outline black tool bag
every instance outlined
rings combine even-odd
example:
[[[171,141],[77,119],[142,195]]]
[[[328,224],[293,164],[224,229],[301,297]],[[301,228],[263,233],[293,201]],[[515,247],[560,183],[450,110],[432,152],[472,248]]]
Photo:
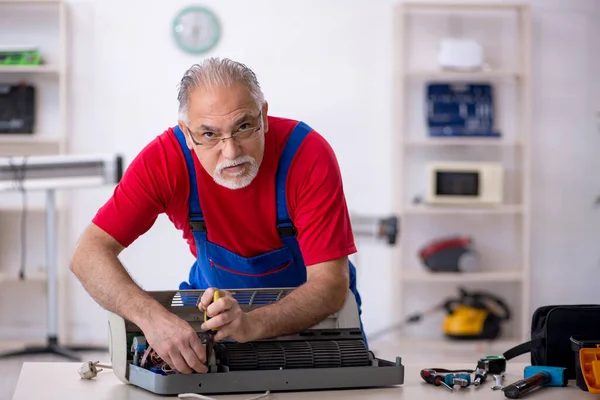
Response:
[[[571,346],[571,337],[574,336],[595,341],[600,340],[600,305],[553,305],[539,308],[533,313],[531,331],[531,341],[519,345],[506,351],[503,355],[508,360],[531,351],[531,365],[554,366],[567,368],[567,379],[576,379],[576,358]]]

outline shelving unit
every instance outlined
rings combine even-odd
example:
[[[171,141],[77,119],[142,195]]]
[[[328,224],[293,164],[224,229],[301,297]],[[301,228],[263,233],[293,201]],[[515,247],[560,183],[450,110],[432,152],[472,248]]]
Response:
[[[405,3],[398,3],[395,13],[394,56],[395,127],[393,147],[395,212],[401,217],[400,238],[394,252],[395,278],[392,284],[396,314],[392,317],[398,321],[459,294],[458,287],[474,290],[486,290],[505,299],[511,308],[513,317],[503,328],[504,333],[498,340],[517,342],[527,339],[530,326],[530,136],[531,129],[530,104],[530,51],[531,33],[530,10],[528,5],[498,3]],[[490,82],[494,89],[496,124],[502,137],[429,137],[424,114],[427,82]],[[427,178],[423,166],[428,161],[490,161],[490,159],[507,165],[505,179],[504,202],[497,206],[444,206],[423,204],[422,199]],[[452,235],[464,235],[472,237],[481,260],[480,270],[473,272],[439,273],[429,272],[418,259],[418,251],[430,241]],[[438,67],[437,50],[442,37],[474,38],[483,45],[486,68],[469,72],[443,70]],[[441,322],[443,315],[437,319],[404,330],[398,334],[407,337],[443,341]]]
[[[67,118],[68,96],[68,81],[67,4],[61,0],[0,0],[0,45],[21,45],[38,47],[42,62],[38,65],[0,65],[0,84],[13,84],[24,83],[33,85],[36,89],[35,120],[33,132],[13,134],[0,133],[0,157],[68,154],[68,123]],[[46,210],[44,193],[28,193],[25,210],[20,192],[16,191],[0,194],[0,220],[15,221],[18,213],[25,213],[28,221],[26,244],[18,242],[17,246],[26,246],[32,254],[25,256],[29,260],[37,258],[35,252],[38,246],[33,239],[35,230],[43,232],[45,228],[43,223]],[[15,256],[4,251],[4,255],[0,259],[0,272],[6,281],[17,281],[19,268],[15,261]],[[26,279],[36,281],[45,281],[45,272],[39,270],[44,264],[28,264],[26,266]],[[59,211],[59,231],[63,233],[68,225],[64,209],[67,200],[63,194],[59,194],[57,200]],[[11,235],[20,238],[20,226],[7,227],[5,222],[2,226],[1,236],[10,234],[5,229],[12,229]],[[19,248],[14,246],[14,253],[19,254]]]
[[[65,154],[67,150],[67,81],[68,77],[67,26],[66,4],[61,0],[0,0],[0,45],[38,45],[43,61],[40,65],[0,65],[0,84],[26,82],[36,86],[36,123],[34,132],[23,134],[0,134],[0,156],[14,156],[48,154]],[[53,104],[57,109],[46,109],[44,105]],[[0,201],[0,211],[3,206]]]

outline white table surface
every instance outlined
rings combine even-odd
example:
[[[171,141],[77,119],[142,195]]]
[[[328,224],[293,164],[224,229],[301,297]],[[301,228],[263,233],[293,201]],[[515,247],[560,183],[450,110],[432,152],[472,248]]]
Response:
[[[176,399],[176,396],[160,396],[139,388],[125,384],[118,380],[111,370],[102,370],[94,380],[84,380],[79,377],[78,370],[82,363],[60,362],[25,362],[22,368],[14,395],[13,400],[51,399],[124,400]],[[424,383],[419,374],[420,370],[424,368],[473,369],[471,364],[456,364],[428,365],[409,364],[405,366],[405,384],[396,387],[364,390],[361,389],[309,392],[278,392],[269,394],[268,400],[283,400],[310,399],[312,395],[320,399],[365,399],[369,400],[394,399],[440,400],[445,399],[505,399],[503,391],[491,391],[493,377],[489,376],[484,385],[478,388],[472,387],[457,390],[453,393],[443,388]],[[572,380],[566,388],[543,388],[526,396],[525,399],[563,400],[593,399],[597,396],[580,390]],[[523,368],[528,364],[508,362],[505,382],[505,386],[523,377]],[[250,398],[258,394],[224,395],[208,395],[219,400],[241,400]]]

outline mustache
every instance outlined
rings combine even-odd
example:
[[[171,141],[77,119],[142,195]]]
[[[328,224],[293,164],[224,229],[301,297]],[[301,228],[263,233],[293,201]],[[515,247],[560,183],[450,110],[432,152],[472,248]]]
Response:
[[[243,156],[237,158],[233,160],[227,160],[217,165],[216,170],[217,173],[223,172],[221,171],[226,168],[233,167],[246,163],[250,163],[252,165],[256,164],[255,159],[249,156]]]

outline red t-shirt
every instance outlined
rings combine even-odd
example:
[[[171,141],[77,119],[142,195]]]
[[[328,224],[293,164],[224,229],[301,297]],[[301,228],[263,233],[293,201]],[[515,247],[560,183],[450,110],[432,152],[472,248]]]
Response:
[[[165,213],[187,241],[192,253],[196,257],[196,245],[190,228],[188,199],[190,188],[185,158],[172,128],[170,128],[150,142],[130,164],[110,199],[102,206],[93,219],[94,223],[126,247],[151,228],[160,213]],[[242,189],[232,190],[218,185],[200,164],[193,151],[192,155],[196,169],[200,200],[208,231],[208,240],[244,257],[250,257],[283,247],[276,228],[276,210],[275,179],[279,159],[288,137],[298,121],[269,116],[269,129],[265,136],[264,158],[257,175],[250,185]],[[297,230],[297,238],[306,266],[353,254],[356,250],[339,167],[334,152],[326,140],[313,130],[306,137],[296,153],[289,170],[286,188],[288,212]]]

